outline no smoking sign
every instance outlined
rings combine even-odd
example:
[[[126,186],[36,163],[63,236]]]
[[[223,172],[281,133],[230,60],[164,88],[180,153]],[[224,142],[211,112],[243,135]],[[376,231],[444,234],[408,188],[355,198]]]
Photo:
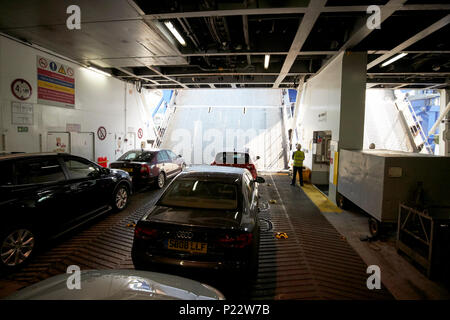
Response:
[[[97,131],[97,135],[100,140],[104,140],[106,137],[107,131],[106,133],[106,128],[102,126],[100,127],[99,127]]]

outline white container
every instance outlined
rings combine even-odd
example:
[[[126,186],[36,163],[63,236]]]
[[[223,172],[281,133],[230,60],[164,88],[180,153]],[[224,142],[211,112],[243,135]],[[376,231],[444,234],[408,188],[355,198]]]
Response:
[[[425,206],[450,206],[450,157],[436,156],[432,155],[383,150],[341,150],[339,154],[338,192],[346,198],[358,206],[380,222],[397,223],[399,203],[414,201],[414,193],[417,188],[418,182],[422,182]]]

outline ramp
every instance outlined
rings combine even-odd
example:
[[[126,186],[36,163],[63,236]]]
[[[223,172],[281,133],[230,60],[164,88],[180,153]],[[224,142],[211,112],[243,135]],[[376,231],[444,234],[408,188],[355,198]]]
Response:
[[[176,107],[160,148],[172,149],[177,154],[182,154],[188,164],[209,164],[214,161],[216,153],[224,151],[243,151],[248,150],[253,158],[260,157],[256,162],[258,170],[274,170],[283,169],[285,165],[285,155],[282,135],[283,131],[281,108],[275,107],[266,108],[210,107]]]
[[[253,290],[253,299],[355,299],[360,300],[393,299],[392,295],[383,287],[379,290],[368,290],[366,283],[369,276],[366,272],[367,266],[359,256],[348,243],[328,221],[302,190],[297,186],[290,186],[290,177],[286,175],[273,175],[265,177],[267,183],[261,186],[261,202],[270,202],[268,210],[262,211],[262,217],[272,222],[273,230],[261,233],[260,258],[257,282]],[[288,233],[288,239],[276,239],[275,232],[284,232]]]

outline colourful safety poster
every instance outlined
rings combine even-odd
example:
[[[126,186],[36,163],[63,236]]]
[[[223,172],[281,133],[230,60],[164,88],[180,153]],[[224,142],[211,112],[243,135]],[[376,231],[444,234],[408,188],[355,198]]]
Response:
[[[65,107],[75,108],[75,80],[74,69],[68,66],[44,57],[37,56],[38,94],[38,103],[42,104]]]

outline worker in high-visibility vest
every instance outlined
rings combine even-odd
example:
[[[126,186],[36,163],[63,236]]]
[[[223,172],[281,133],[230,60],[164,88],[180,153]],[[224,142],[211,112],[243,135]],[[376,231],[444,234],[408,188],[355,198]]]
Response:
[[[303,186],[303,175],[302,171],[303,167],[303,160],[305,159],[305,155],[303,151],[301,151],[301,145],[297,143],[297,149],[294,153],[293,151],[292,159],[294,160],[293,165],[293,174],[292,181],[291,185],[295,185],[297,172],[298,172],[299,175],[300,185]]]

